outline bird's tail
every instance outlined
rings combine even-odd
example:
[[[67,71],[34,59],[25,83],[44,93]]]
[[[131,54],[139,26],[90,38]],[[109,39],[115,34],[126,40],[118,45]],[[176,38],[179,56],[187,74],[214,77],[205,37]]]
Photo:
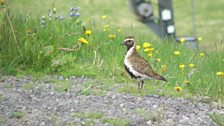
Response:
[[[158,81],[159,80],[166,81],[167,83],[167,79],[165,77],[158,75],[160,76],[157,76]]]

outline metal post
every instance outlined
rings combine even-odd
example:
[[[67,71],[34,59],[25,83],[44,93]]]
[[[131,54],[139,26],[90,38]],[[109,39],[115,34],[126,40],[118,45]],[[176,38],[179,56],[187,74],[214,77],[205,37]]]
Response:
[[[158,0],[159,12],[160,21],[160,25],[162,30],[163,37],[174,38],[175,38],[175,32],[174,17],[172,4],[172,0]]]
[[[171,38],[175,38],[175,31],[174,20],[172,4],[172,0],[158,0],[158,9],[159,7],[158,13],[160,13],[155,15],[157,16],[154,16],[153,7],[151,2],[150,1],[142,0],[129,0],[129,2],[134,13],[138,16],[139,20],[148,26],[154,33],[161,38],[167,38],[165,37]]]

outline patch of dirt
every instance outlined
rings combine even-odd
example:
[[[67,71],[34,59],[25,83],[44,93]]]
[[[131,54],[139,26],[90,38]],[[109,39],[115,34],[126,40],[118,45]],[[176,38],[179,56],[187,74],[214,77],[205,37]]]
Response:
[[[85,78],[70,77],[67,80],[71,85],[71,87],[62,92],[55,91],[54,83],[57,84],[57,80],[65,80],[62,76],[50,76],[40,79],[33,79],[30,77],[16,78],[18,77],[8,76],[0,80],[0,125],[21,125],[25,126],[36,125],[48,126],[59,125],[90,125],[105,126],[118,125],[113,120],[118,119],[120,125],[144,126],[148,125],[157,126],[187,126],[191,125],[208,126],[217,126],[209,117],[208,114],[212,112],[224,113],[224,105],[221,110],[217,110],[217,103],[215,102],[206,103],[182,98],[175,98],[155,95],[139,96],[134,96],[129,94],[119,93],[112,91],[108,91],[105,95],[101,96],[91,94],[89,95],[84,95],[80,93],[84,88],[84,84],[93,80]],[[20,118],[20,115],[15,115],[16,112],[24,113]],[[91,113],[87,116],[85,116],[86,113]],[[56,80],[55,83],[51,80]]]

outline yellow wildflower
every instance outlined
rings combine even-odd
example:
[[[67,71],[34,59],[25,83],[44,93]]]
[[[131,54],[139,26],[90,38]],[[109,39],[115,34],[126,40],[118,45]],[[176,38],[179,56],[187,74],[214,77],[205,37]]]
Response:
[[[156,48],[147,48],[151,51],[152,51]]]
[[[183,89],[179,86],[176,86],[175,89],[177,92],[183,91],[181,90]]]
[[[167,70],[167,66],[166,65],[162,65],[161,68],[162,71],[166,71]]]
[[[121,32],[121,29],[117,29],[117,32]]]
[[[109,34],[108,36],[111,40],[116,38],[116,35],[114,34]]]
[[[185,40],[185,38],[180,38],[180,42],[183,43]]]
[[[195,68],[195,64],[191,63],[190,62],[189,67],[193,68],[194,66]]]
[[[219,76],[224,76],[224,72],[217,72],[216,75]]]
[[[104,15],[100,17],[103,19],[106,19],[107,17],[108,16]]]
[[[151,57],[153,56],[153,53],[148,53],[148,56]]]
[[[54,15],[56,12],[56,8],[54,6],[53,11]]]
[[[202,57],[206,54],[202,52],[200,54],[201,58]]]
[[[197,40],[200,41],[202,40],[202,37],[198,37]]]
[[[136,50],[139,51],[141,47],[140,45],[136,45]]]
[[[150,43],[146,42],[144,42],[143,47],[146,48],[150,47],[152,45]]]
[[[106,25],[105,26],[104,24],[103,29],[107,29],[111,26],[108,24]]]
[[[180,69],[184,69],[185,67],[185,65],[184,64],[180,64],[179,67]]]
[[[103,31],[107,31],[110,27],[110,26],[111,25],[107,24],[103,26]]]
[[[91,30],[87,30],[86,29],[85,34],[89,36],[90,34],[91,36],[92,32]]]
[[[145,51],[143,52],[149,52],[154,50],[154,48],[147,48],[143,50]]]
[[[179,51],[174,51],[174,55],[178,55],[176,56],[180,55],[180,52]]]
[[[191,84],[190,83],[190,81],[188,80],[184,80],[184,83],[187,85]]]
[[[80,38],[79,41],[80,42],[83,44],[88,44],[88,41],[86,39],[82,38]]]
[[[159,62],[162,60],[159,58],[157,58],[156,61]]]

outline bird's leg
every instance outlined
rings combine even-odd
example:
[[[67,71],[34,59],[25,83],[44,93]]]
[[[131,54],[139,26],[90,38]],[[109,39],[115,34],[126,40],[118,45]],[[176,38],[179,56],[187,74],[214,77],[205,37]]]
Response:
[[[138,84],[138,93],[140,93],[140,82],[138,81],[137,80]]]
[[[142,90],[144,83],[143,79],[141,82],[141,87],[140,87]]]

